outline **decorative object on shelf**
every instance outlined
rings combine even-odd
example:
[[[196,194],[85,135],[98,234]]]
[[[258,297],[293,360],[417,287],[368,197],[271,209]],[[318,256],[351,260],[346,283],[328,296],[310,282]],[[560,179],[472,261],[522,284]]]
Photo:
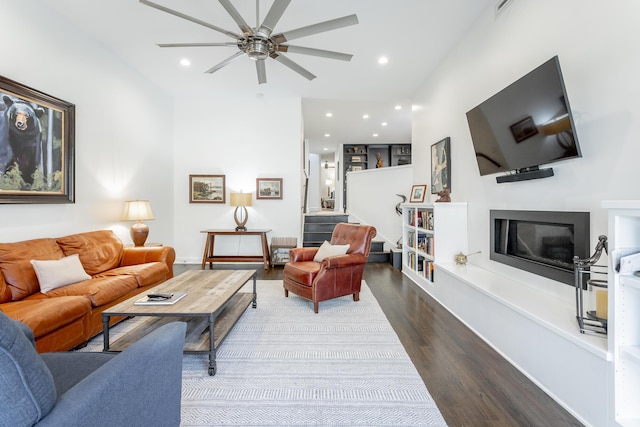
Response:
[[[190,203],[216,203],[225,204],[225,175],[189,175],[189,185]]]
[[[400,216],[402,216],[402,209],[401,205],[406,202],[407,199],[405,195],[399,194],[395,194],[398,196],[402,199],[402,201],[397,203],[395,207],[395,209],[396,213]]]
[[[450,194],[449,190],[443,190],[437,193],[439,197],[435,202],[451,202]]]
[[[607,273],[607,266],[595,264],[599,261],[603,250],[608,253],[607,235],[600,235],[593,254],[589,258],[581,259],[574,257],[574,267],[576,294],[576,316],[579,326],[580,332],[584,334],[587,333],[607,335],[607,309],[608,299],[606,294],[598,291],[603,291],[608,288]],[[596,306],[595,310],[590,310],[585,307],[585,291],[590,291],[593,287],[598,288],[596,292]],[[586,276],[591,277],[585,281]]]
[[[18,204],[23,203],[74,203],[75,199],[74,169],[75,155],[75,105],[38,91],[6,78],[0,76],[0,203]]]
[[[283,199],[282,186],[283,178],[256,178],[256,199]]]
[[[414,185],[413,184],[410,198],[410,202],[413,203],[420,203],[424,202],[426,190],[426,185]]]
[[[234,214],[234,219],[237,225],[236,231],[247,231],[246,225],[248,218],[248,212],[246,206],[252,206],[252,193],[230,193],[230,205],[236,207]],[[240,220],[238,217],[238,213],[240,213]]]
[[[351,162],[356,162],[354,163],[362,162],[362,160],[360,156],[352,156],[351,158]]]
[[[436,194],[443,190],[447,190],[451,191],[451,172],[450,149],[450,138],[447,137],[431,146],[431,194]]]
[[[149,220],[153,220],[154,218],[149,201],[145,200],[134,200],[132,201],[126,201],[123,213],[121,219],[123,221],[137,221],[130,227],[130,235],[135,246],[139,247],[143,246],[148,236],[149,231],[149,227],[141,221]]]
[[[467,254],[466,255],[461,252],[459,252],[455,255],[454,260],[456,264],[461,265],[466,265],[468,260],[468,256],[469,256],[481,253],[481,251],[478,251],[473,253]]]
[[[362,171],[362,166],[352,166],[351,169],[351,171]]]
[[[376,164],[376,168],[381,168],[384,166],[384,162],[382,156],[380,152],[378,152],[376,156],[377,160]]]

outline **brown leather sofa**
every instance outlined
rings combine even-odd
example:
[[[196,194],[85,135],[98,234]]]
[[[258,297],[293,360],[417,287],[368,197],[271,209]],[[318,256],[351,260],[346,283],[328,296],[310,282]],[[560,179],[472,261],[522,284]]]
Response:
[[[320,248],[310,247],[290,249],[290,261],[285,265],[283,273],[283,282],[285,297],[291,292],[313,302],[314,312],[318,313],[319,302],[348,295],[353,295],[353,300],[358,302],[363,273],[370,250],[372,240],[376,234],[376,230],[373,226],[344,223],[338,223],[334,229],[330,243],[332,245],[349,245],[346,254],[330,256],[319,262],[313,261]]]
[[[102,331],[102,311],[173,277],[174,249],[168,246],[148,247],[127,247],[110,229],[70,235],[58,238],[44,238],[11,243],[0,243],[0,310],[12,318],[24,322],[34,332],[37,352],[66,351],[81,344]],[[51,290],[46,293],[41,292],[40,283],[30,260],[58,260],[78,253],[82,267],[91,278]],[[113,323],[123,319],[113,318]]]

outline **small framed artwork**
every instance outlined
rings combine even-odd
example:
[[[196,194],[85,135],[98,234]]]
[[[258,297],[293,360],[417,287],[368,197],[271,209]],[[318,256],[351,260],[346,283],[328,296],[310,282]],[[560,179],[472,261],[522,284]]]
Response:
[[[413,203],[420,203],[424,202],[426,190],[426,185],[413,185],[412,188],[410,198],[410,202]]]
[[[521,120],[510,126],[511,131],[513,136],[517,143],[519,143],[537,134],[538,134],[538,130],[531,116],[529,116],[522,120]]]
[[[74,181],[75,165],[75,105],[0,76],[0,203],[14,204],[25,203],[45,204],[54,203],[75,203],[75,185]]]
[[[451,169],[450,146],[450,138],[446,137],[431,146],[431,194],[437,194],[442,191],[446,190],[451,191]]]
[[[214,203],[225,204],[225,175],[189,175],[189,185],[190,203]]]
[[[282,178],[256,178],[256,199],[282,199]]]

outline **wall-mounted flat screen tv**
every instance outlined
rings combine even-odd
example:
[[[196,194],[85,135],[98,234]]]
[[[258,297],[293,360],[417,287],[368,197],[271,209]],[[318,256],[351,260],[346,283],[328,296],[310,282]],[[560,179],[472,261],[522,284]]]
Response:
[[[467,117],[480,174],[485,175],[508,171],[509,175],[497,177],[497,182],[509,182],[553,176],[553,169],[540,169],[539,166],[566,159],[580,157],[581,153],[557,55],[468,112]]]

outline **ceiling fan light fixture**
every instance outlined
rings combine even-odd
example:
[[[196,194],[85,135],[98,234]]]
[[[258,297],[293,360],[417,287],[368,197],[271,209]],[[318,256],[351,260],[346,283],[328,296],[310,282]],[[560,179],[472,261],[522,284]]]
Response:
[[[269,55],[270,51],[269,47],[270,43],[266,40],[258,38],[251,38],[248,42],[246,48],[246,53],[251,59],[256,60],[262,60],[266,59]]]
[[[292,0],[274,0],[261,25],[259,21],[259,0],[256,0],[256,28],[251,28],[231,2],[231,0],[219,0],[219,2],[239,27],[241,33],[232,32],[208,23],[202,20],[155,3],[149,0],[138,0],[142,4],[177,17],[208,28],[231,37],[236,42],[216,43],[181,43],[159,44],[160,47],[187,47],[236,46],[240,51],[215,65],[205,72],[211,74],[245,55],[255,61],[259,84],[266,84],[265,60],[270,57],[307,79],[312,80],[317,77],[281,53],[289,52],[346,61],[350,61],[353,55],[325,50],[280,44],[288,41],[358,24],[358,20],[355,14],[325,21],[272,35],[274,29]]]

